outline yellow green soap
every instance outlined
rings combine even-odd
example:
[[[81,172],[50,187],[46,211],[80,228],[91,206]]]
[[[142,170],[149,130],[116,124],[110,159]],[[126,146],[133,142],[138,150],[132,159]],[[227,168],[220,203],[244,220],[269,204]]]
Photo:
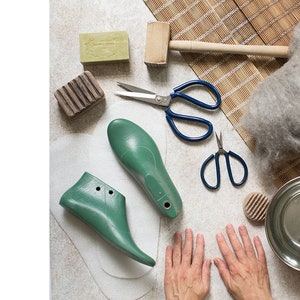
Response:
[[[116,31],[114,32],[83,33],[79,34],[80,48],[80,62],[84,65],[94,64],[106,62],[124,62],[129,61],[129,52],[128,33],[125,31]]]

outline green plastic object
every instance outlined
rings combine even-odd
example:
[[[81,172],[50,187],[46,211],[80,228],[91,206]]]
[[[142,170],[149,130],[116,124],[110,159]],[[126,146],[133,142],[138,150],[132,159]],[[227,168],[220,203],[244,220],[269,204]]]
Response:
[[[153,201],[163,215],[174,219],[182,209],[182,202],[180,196],[169,175],[163,163],[157,146],[149,134],[136,124],[126,119],[114,119],[109,125],[107,131],[109,142],[115,154],[123,166],[136,180],[143,188],[147,194]]]
[[[152,267],[155,265],[155,261],[141,250],[138,247],[135,243],[131,235],[127,221],[126,210],[126,201],[124,196],[116,190],[89,173],[85,172],[76,184],[75,184],[64,193],[60,200],[60,205],[67,209],[72,213],[80,218],[92,227],[107,241],[128,256],[141,263]]]

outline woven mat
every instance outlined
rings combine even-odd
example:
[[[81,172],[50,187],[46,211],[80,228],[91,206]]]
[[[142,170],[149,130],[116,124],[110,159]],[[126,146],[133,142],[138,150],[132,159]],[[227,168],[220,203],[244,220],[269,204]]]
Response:
[[[164,21],[169,23],[171,28],[171,39],[178,40],[194,40],[235,44],[248,44],[289,45],[293,29],[300,19],[300,0],[184,0],[143,0],[158,21]],[[218,88],[222,96],[222,102],[221,109],[248,146],[253,151],[255,146],[253,138],[238,125],[240,118],[246,110],[246,103],[248,98],[252,93],[257,84],[283,65],[286,61],[282,59],[251,57],[235,55],[222,55],[186,53],[180,53],[199,78],[209,81]],[[300,176],[300,157],[297,157],[288,162],[284,162],[274,173],[274,182],[279,187],[291,179]]]

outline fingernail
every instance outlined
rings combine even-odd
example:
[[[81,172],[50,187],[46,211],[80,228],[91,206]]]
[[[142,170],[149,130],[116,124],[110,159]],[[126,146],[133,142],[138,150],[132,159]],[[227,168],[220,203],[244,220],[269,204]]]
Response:
[[[239,228],[240,231],[245,232],[246,230],[246,226],[244,225],[240,225]]]
[[[190,228],[186,228],[185,231],[186,235],[187,234],[192,232],[192,229]]]
[[[231,231],[232,229],[233,231],[233,225],[232,224],[228,224],[226,227],[226,229]]]
[[[213,259],[214,265],[216,265],[217,267],[218,263],[218,259],[216,258]]]
[[[216,237],[218,241],[219,240],[222,238],[222,234],[221,233],[217,233]]]
[[[177,231],[176,233],[175,231],[174,238],[181,238],[181,232]]]
[[[259,237],[260,236],[254,236],[253,240],[259,241],[260,242],[261,241]]]

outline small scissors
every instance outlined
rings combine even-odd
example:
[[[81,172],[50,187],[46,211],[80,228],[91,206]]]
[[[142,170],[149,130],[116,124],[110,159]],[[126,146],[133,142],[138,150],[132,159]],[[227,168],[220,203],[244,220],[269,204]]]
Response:
[[[215,189],[219,188],[220,184],[220,169],[219,158],[222,153],[225,157],[227,170],[228,172],[229,178],[233,186],[239,186],[245,183],[246,180],[248,175],[248,170],[247,166],[245,162],[240,156],[235,153],[231,151],[226,152],[223,148],[222,138],[222,134],[220,132],[220,139],[217,134],[215,134],[219,150],[215,154],[211,154],[204,162],[202,165],[200,172],[201,179],[203,183],[207,188],[211,189]],[[207,183],[204,176],[205,170],[210,161],[214,160],[213,159],[215,160],[216,174],[217,178],[217,182],[215,186],[212,186]],[[230,157],[236,159],[242,166],[244,170],[243,179],[239,182],[235,182],[234,178],[233,178],[231,166],[230,161]]]
[[[221,97],[217,89],[213,85],[208,82],[201,80],[193,80],[184,83],[174,88],[170,95],[166,96],[162,96],[150,91],[134,86],[123,83],[117,83],[118,85],[127,90],[127,92],[115,92],[116,95],[128,97],[145,102],[162,106],[168,107],[165,112],[166,114],[166,118],[171,128],[176,135],[183,139],[187,141],[200,141],[205,139],[209,137],[213,131],[213,127],[211,122],[205,119],[198,117],[179,114],[172,111],[168,106],[170,105],[172,99],[178,97],[182,99],[186,100],[200,107],[210,110],[215,110],[220,106],[221,102]],[[190,120],[191,121],[198,122],[205,125],[208,129],[206,133],[198,137],[190,137],[183,134],[179,131],[174,122],[174,119]],[[210,105],[181,92],[184,89],[193,86],[198,85],[207,87],[214,95],[216,98],[216,102],[214,105]]]

